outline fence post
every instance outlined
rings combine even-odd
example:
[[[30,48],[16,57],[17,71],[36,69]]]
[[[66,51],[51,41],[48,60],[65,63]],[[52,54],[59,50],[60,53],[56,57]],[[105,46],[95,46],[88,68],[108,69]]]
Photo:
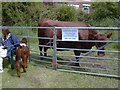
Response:
[[[29,54],[29,63],[31,61],[30,54],[30,32],[28,28],[27,32],[28,36],[27,37],[28,42]]]
[[[56,56],[57,52],[56,47],[57,47],[56,42],[56,27],[54,27],[54,31],[53,40],[53,63],[52,61],[53,69],[56,70],[57,68],[57,54]]]

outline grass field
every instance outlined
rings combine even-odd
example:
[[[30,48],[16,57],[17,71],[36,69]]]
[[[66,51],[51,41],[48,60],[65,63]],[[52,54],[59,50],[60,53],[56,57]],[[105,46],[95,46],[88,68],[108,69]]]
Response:
[[[42,67],[33,65],[30,62],[27,69],[27,73],[22,73],[21,74],[21,78],[18,78],[17,75],[16,70],[11,70],[9,64],[6,64],[6,68],[5,66],[4,71],[2,74],[2,88],[118,88],[118,82],[119,80],[114,78],[110,78],[104,77],[95,76],[80,74],[71,73],[63,72],[58,71]],[[21,71],[22,72],[22,68]]]

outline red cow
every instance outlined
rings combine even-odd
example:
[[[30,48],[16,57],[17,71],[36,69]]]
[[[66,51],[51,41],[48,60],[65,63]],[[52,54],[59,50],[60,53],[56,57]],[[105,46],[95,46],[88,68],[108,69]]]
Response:
[[[55,20],[43,19],[39,19],[38,24],[39,27],[55,27],[53,26],[60,27],[90,27],[90,25],[86,23],[82,22],[71,22],[59,21]],[[96,46],[98,48],[107,43],[103,42],[83,42],[67,41],[61,41],[57,43],[57,47],[70,48],[86,49],[90,49],[94,46]],[[111,37],[112,33],[106,34],[102,34],[94,30],[79,30],[79,40],[106,40]],[[39,28],[38,31],[38,37],[47,37],[52,38],[54,34],[54,30],[49,28],[45,29],[43,29]],[[39,39],[39,44],[42,45],[49,45],[47,44],[52,41],[44,39]],[[58,30],[57,31],[57,39],[62,39],[62,30],[60,29]],[[74,54],[77,56],[81,55],[80,54],[80,53],[84,53],[87,51],[82,51],[74,50]],[[47,53],[46,52],[48,48],[44,47],[44,56],[47,56]],[[104,54],[104,52],[98,52],[98,55],[103,56]],[[39,47],[40,51],[40,55],[42,56],[42,47]],[[104,48],[103,48],[100,50],[104,50]]]
[[[27,45],[27,39],[26,38],[22,38],[21,42],[20,40],[20,45],[16,50],[16,64],[17,74],[19,78],[20,76],[20,62],[19,64],[21,57],[22,59],[22,67],[25,73],[26,71],[28,61],[29,53],[29,49]]]

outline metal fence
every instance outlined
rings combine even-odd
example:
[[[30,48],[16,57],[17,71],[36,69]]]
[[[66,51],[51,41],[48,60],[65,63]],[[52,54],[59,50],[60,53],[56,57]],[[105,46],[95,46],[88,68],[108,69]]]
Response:
[[[27,31],[27,35],[23,35],[19,37],[27,37],[29,41],[30,55],[30,59],[31,63],[35,64],[36,65],[44,66],[48,68],[50,68],[61,71],[72,72],[76,73],[92,75],[105,76],[109,77],[120,78],[119,73],[119,65],[120,59],[118,56],[118,55],[120,52],[119,50],[103,50],[92,48],[91,50],[89,49],[68,48],[58,48],[57,45],[58,42],[64,42],[61,40],[57,40],[56,35],[57,30],[63,28],[75,28],[79,30],[99,30],[114,30],[119,31],[120,29],[120,28],[116,27],[25,27],[13,26],[14,27],[8,26],[1,26],[1,28],[7,28],[14,29],[12,28],[21,29],[30,29]],[[44,28],[52,28],[55,34],[54,34],[53,38],[43,37],[38,37],[36,32],[36,35],[33,34],[33,36],[30,31],[31,28],[33,29]],[[105,41],[99,40],[79,40],[76,42],[106,42],[108,43],[104,46],[102,47],[106,47],[113,43],[117,43],[119,46],[120,40],[119,42],[119,38],[115,39],[117,40],[109,40]],[[53,40],[53,46],[52,44],[46,45],[39,45],[38,43],[38,39]],[[79,62],[76,62],[75,57],[77,57],[73,54],[73,50],[83,51],[87,51],[87,53],[83,54],[81,54],[80,56],[76,56],[79,57]],[[44,53],[47,53],[48,55],[47,57],[43,56],[40,56],[40,52],[38,47],[49,47],[49,50],[46,52],[41,51]],[[99,51],[107,53],[105,57],[97,57],[95,53]],[[78,63],[81,65],[79,66],[81,67],[72,65],[74,63]],[[58,49],[60,50],[62,51],[58,51]]]

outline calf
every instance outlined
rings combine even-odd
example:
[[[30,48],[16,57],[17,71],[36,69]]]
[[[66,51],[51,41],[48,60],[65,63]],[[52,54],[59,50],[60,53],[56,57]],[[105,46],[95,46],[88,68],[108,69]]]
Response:
[[[26,72],[27,65],[28,61],[29,53],[29,49],[27,45],[27,39],[26,38],[22,38],[21,42],[20,40],[20,45],[16,50],[16,64],[17,74],[20,79],[20,65],[19,60],[22,59],[22,67],[24,72]]]

